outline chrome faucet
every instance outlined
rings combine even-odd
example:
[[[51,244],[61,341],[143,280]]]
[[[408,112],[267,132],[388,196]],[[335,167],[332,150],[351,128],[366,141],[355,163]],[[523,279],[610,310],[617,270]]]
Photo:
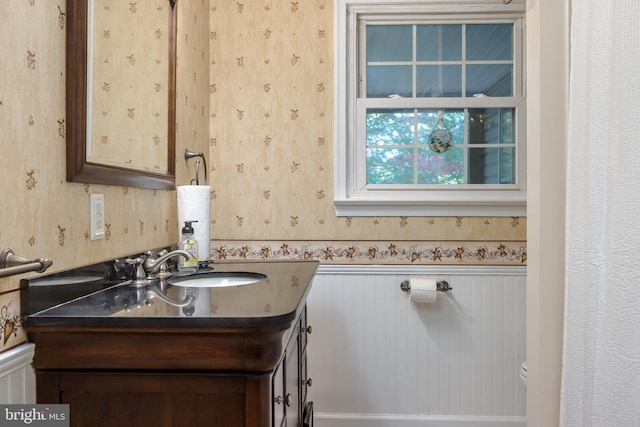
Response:
[[[152,251],[148,251],[146,254],[147,255],[143,263],[143,268],[148,278],[149,277],[161,271],[162,266],[170,259],[177,256],[181,256],[186,259],[190,259],[193,255],[184,250],[175,250],[170,252],[163,254],[156,258]]]

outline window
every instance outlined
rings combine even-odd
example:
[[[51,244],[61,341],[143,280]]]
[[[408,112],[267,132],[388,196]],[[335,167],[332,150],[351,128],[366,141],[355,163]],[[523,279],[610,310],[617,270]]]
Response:
[[[524,1],[508,5],[494,1],[452,5],[442,1],[403,2],[402,5],[361,0],[338,0],[337,13],[338,33],[336,40],[336,120],[335,205],[338,215],[355,216],[378,215],[476,215],[517,216],[526,214],[526,162],[523,40],[524,32]]]

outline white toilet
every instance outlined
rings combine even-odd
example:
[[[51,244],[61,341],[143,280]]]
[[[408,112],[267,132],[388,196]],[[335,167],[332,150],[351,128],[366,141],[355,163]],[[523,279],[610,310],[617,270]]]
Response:
[[[527,387],[527,362],[525,361],[521,364],[520,371],[520,377],[526,391]]]

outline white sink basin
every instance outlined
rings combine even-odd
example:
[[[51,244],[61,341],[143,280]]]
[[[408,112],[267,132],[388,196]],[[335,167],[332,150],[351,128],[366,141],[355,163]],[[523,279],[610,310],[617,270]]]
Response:
[[[170,279],[168,283],[175,286],[202,288],[214,288],[239,286],[253,284],[265,280],[267,276],[259,273],[241,272],[210,272],[208,273],[201,273]]]

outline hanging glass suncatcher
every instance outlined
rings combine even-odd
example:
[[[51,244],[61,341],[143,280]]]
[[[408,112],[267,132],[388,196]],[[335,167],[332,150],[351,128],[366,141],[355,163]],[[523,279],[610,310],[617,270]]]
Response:
[[[451,134],[445,124],[443,120],[443,115],[442,111],[438,111],[438,120],[436,125],[433,130],[429,136],[428,140],[428,144],[431,150],[437,153],[443,153],[447,151],[450,147],[452,143],[452,138]]]

